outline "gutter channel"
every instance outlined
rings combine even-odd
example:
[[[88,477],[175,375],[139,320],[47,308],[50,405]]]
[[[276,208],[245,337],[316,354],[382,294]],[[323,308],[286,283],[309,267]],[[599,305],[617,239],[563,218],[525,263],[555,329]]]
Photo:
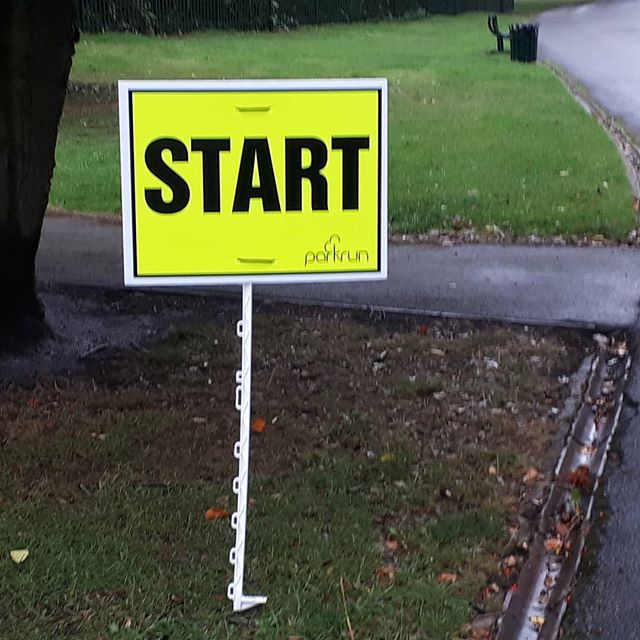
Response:
[[[557,462],[546,502],[537,519],[528,557],[520,574],[516,590],[509,592],[504,601],[503,612],[497,623],[496,640],[555,640],[558,636],[562,619],[569,601],[572,584],[578,568],[589,530],[594,500],[619,421],[624,390],[631,365],[631,359],[626,340],[596,335],[600,351],[593,361],[581,404],[576,414]]]

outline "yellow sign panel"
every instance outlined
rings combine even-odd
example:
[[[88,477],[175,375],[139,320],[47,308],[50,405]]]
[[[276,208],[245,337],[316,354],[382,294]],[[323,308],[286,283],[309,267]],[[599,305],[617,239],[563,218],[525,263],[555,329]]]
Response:
[[[126,284],[189,284],[381,279],[386,277],[387,245],[386,189],[387,185],[386,80],[304,81],[124,81],[120,83],[120,107],[125,277]]]

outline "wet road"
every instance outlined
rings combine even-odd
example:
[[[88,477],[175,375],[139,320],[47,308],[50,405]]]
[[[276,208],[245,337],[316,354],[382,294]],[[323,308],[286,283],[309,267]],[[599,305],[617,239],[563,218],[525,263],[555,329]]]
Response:
[[[640,0],[629,0],[615,1],[608,0],[580,6],[549,11],[540,17],[540,56],[561,67],[585,86],[596,101],[615,117],[623,119],[629,132],[640,140]]]

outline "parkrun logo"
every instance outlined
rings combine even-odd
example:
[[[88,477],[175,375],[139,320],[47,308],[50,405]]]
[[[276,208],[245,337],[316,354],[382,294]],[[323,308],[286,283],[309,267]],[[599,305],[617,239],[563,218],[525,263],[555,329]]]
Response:
[[[341,240],[340,236],[336,234],[332,234],[324,244],[323,250],[319,251],[307,251],[304,260],[305,267],[314,264],[326,264],[355,263],[368,262],[370,258],[368,250],[356,250],[344,249],[340,247]]]

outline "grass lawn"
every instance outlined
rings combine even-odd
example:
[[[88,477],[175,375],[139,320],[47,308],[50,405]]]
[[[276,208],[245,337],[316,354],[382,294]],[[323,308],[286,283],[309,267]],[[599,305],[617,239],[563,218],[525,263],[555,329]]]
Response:
[[[515,523],[525,470],[552,468],[547,457],[557,426],[550,414],[567,392],[557,377],[575,371],[585,351],[582,339],[568,333],[445,322],[380,324],[335,312],[261,310],[256,317],[254,356],[254,416],[264,417],[266,429],[253,435],[246,592],[269,594],[267,606],[235,616],[224,594],[232,573],[227,556],[233,540],[227,513],[235,507],[229,486],[236,468],[232,453],[238,419],[232,401],[239,346],[231,320],[212,304],[213,325],[176,332],[153,349],[115,358],[89,360],[85,373],[48,377],[0,391],[0,597],[3,640],[107,640],[275,640],[348,638],[345,607],[357,639],[396,640],[457,638],[476,610],[499,612],[512,569],[501,574],[502,558],[521,557],[508,536],[507,523]],[[136,305],[163,314],[163,299],[135,294]],[[25,548],[31,553],[23,564],[13,564],[8,551]],[[224,517],[207,521],[203,515],[212,506]],[[111,300],[123,314],[128,302]]]
[[[481,232],[488,225],[496,225],[509,235],[603,234],[612,238],[623,238],[634,225],[630,190],[621,160],[604,131],[584,113],[549,70],[540,66],[510,63],[509,56],[493,54],[495,39],[488,33],[485,14],[472,14],[454,18],[438,17],[422,21],[329,26],[266,34],[200,33],[183,37],[157,38],[118,34],[82,36],[71,77],[75,83],[112,84],[119,78],[240,78],[384,76],[389,80],[389,144],[390,148],[389,209],[391,229],[396,232],[415,232],[472,225]],[[116,108],[110,99],[70,98],[64,115],[57,154],[58,163],[51,196],[52,205],[74,210],[117,212],[120,206]],[[523,3],[523,11],[540,8],[540,3]],[[503,22],[522,18],[507,16]]]

